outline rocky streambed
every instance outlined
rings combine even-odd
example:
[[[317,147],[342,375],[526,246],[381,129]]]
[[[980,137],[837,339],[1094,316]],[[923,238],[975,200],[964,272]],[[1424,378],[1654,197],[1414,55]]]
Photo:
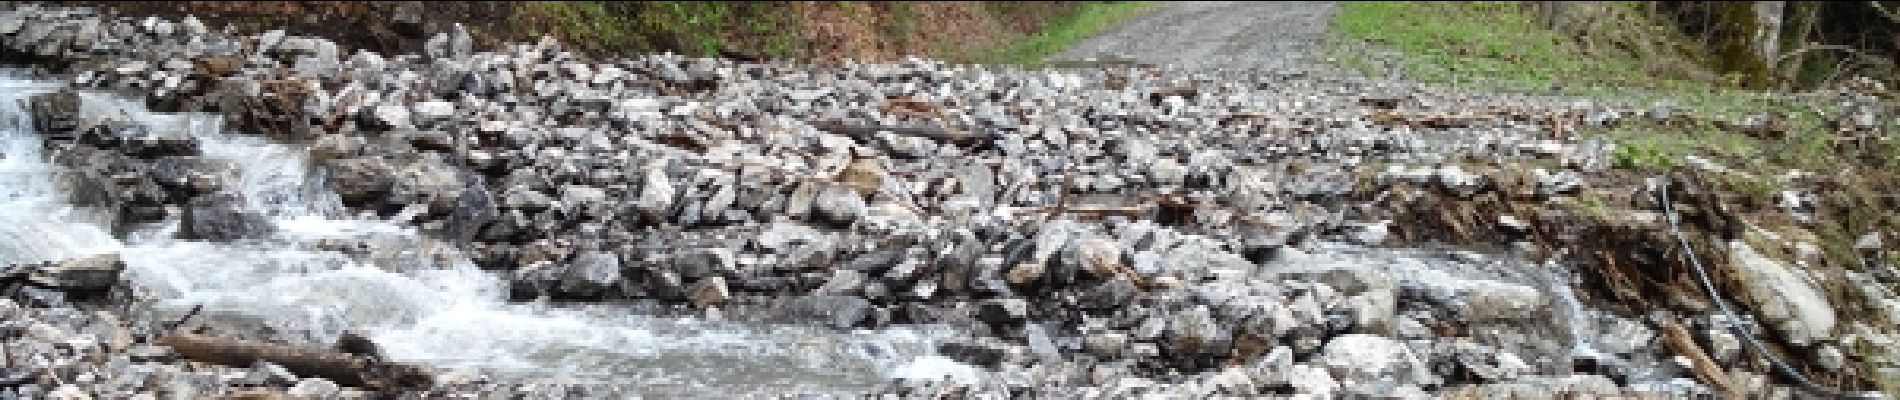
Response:
[[[116,19],[89,10],[18,4],[0,13],[0,39],[8,58],[52,74],[15,73],[6,80],[0,259],[9,267],[7,363],[0,365],[0,396],[193,398],[253,391],[313,397],[543,394],[580,397],[852,396],[873,393],[922,397],[1003,395],[1084,396],[1695,396],[1739,389],[1773,397],[1799,394],[1784,382],[1745,372],[1716,388],[1659,338],[1686,323],[1719,363],[1754,359],[1708,317],[1608,305],[1591,262],[1539,243],[1554,226],[1542,216],[1418,219],[1418,209],[1440,203],[1448,210],[1504,194],[1523,202],[1554,202],[1598,183],[1607,147],[1568,135],[1582,125],[1647,118],[1630,107],[1529,96],[1450,92],[1395,82],[1295,71],[1129,68],[1026,70],[912,60],[892,64],[751,62],[658,55],[616,60],[591,60],[550,41],[472,53],[465,32],[444,32],[422,55],[353,54],[322,38],[222,34],[193,20]],[[398,363],[426,370],[427,382],[350,381],[272,362],[218,363],[163,343],[180,332],[308,349],[339,349],[351,363]],[[1771,285],[1788,296],[1766,325],[1801,345],[1837,353],[1833,309],[1798,278]],[[1533,172],[1497,170],[1505,162],[1545,165]]]

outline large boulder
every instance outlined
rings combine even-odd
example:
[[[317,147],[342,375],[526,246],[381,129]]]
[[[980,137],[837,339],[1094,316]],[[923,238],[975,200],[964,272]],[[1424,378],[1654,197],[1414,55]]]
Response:
[[[1740,285],[1743,302],[1777,329],[1789,342],[1799,345],[1806,345],[1814,341],[1831,337],[1837,320],[1834,310],[1819,283],[1809,276],[1760,254],[1747,244],[1740,242],[1731,242],[1730,265],[1734,280]]]
[[[1388,380],[1419,382],[1407,374],[1418,374],[1426,371],[1426,367],[1404,342],[1381,336],[1360,334],[1348,334],[1335,337],[1325,345],[1323,352],[1319,357],[1319,362],[1331,371],[1332,375],[1347,382],[1365,383]]]
[[[258,238],[268,235],[274,231],[275,227],[271,221],[258,214],[244,210],[242,202],[230,196],[214,196],[194,197],[182,210],[181,219],[177,237],[182,240],[227,241]]]

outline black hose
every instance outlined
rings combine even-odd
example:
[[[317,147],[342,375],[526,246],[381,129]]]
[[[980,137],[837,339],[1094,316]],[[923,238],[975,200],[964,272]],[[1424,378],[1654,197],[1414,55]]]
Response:
[[[1661,201],[1669,228],[1682,247],[1703,288],[1722,314],[1730,321],[1738,321],[1736,315],[1722,299],[1705,269],[1697,258],[1694,250],[1679,227],[1677,217],[1670,202],[1668,180],[1663,180],[1661,184]],[[1853,395],[1817,385],[1796,369],[1768,351],[1754,336],[1739,324],[1729,322],[1726,327],[1741,338],[1750,349],[1762,356],[1785,377],[1797,383],[1804,389],[1817,396],[1842,399],[1853,398],[1873,398],[1865,395]]]

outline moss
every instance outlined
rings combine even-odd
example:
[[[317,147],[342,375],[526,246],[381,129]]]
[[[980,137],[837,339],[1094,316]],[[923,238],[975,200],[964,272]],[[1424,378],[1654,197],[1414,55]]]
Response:
[[[1738,86],[1750,89],[1766,89],[1770,78],[1767,67],[1756,51],[1757,44],[1756,33],[1760,28],[1755,19],[1752,2],[1717,2],[1715,6],[1718,7],[1715,51],[1717,55],[1719,67],[1733,79]]]

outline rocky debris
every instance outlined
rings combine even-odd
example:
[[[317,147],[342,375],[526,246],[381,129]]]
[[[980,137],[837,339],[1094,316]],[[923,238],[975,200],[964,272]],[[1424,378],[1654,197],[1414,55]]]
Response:
[[[1559,302],[1524,267],[1461,254],[1450,260],[1360,259],[1358,268],[1297,268],[1353,262],[1312,258],[1334,242],[1373,246],[1420,238],[1400,220],[1362,206],[1436,199],[1475,200],[1523,188],[1540,201],[1583,192],[1577,143],[1550,140],[1582,123],[1606,125],[1638,112],[1514,95],[1476,96],[1356,79],[1145,67],[1045,70],[960,66],[922,59],[897,64],[754,62],[656,55],[614,60],[590,60],[549,41],[472,53],[460,28],[429,41],[430,57],[339,52],[334,42],[277,31],[243,38],[211,31],[192,21],[124,21],[83,10],[22,5],[0,12],[0,48],[75,61],[75,87],[143,92],[154,110],[222,113],[232,130],[311,144],[311,156],[345,207],[407,222],[456,243],[482,268],[504,272],[516,300],[651,301],[703,311],[759,306],[781,320],[847,329],[906,323],[944,323],[977,335],[937,350],[1010,380],[933,387],[968,397],[1078,388],[1131,397],[1154,386],[1185,397],[1305,394],[1314,396],[1446,394],[1462,384],[1488,395],[1528,393],[1526,388],[1565,387],[1584,393],[1614,393],[1620,383],[1570,371],[1571,329],[1612,319],[1583,313],[1558,322],[1540,318]],[[197,240],[245,240],[271,229],[228,198],[227,179],[187,134],[78,117],[77,93],[34,99],[37,129],[89,198],[129,223],[183,218],[182,237]],[[1832,310],[1798,271],[1744,259],[1741,275],[1768,278],[1751,302],[1787,336],[1819,340],[1834,330]],[[1661,358],[1662,349],[1639,333],[1650,322],[1610,326],[1618,340],[1593,340],[1615,359]],[[1491,213],[1479,223],[1521,241],[1550,223],[1538,215]],[[1559,158],[1560,169],[1511,178],[1473,162]],[[335,393],[336,379],[268,379],[298,393]],[[1793,298],[1762,296],[1793,287]]]

